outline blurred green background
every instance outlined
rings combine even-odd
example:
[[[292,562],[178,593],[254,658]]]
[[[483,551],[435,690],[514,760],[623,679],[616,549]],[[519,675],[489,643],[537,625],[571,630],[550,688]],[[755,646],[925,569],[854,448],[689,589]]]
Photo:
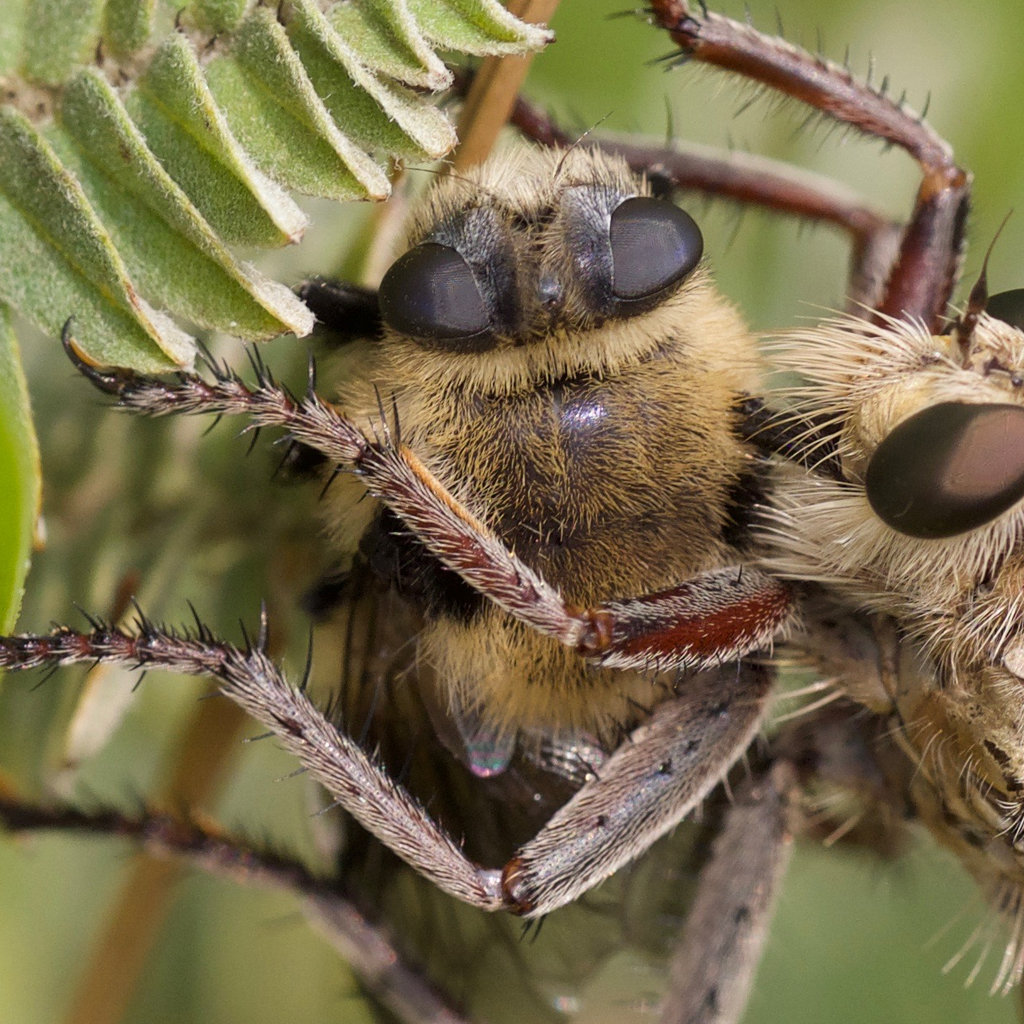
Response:
[[[34,630],[75,615],[71,601],[103,611],[126,571],[139,571],[145,606],[175,621],[186,618],[185,597],[231,637],[239,613],[252,622],[260,595],[269,595],[284,626],[281,644],[296,668],[305,628],[287,617],[289,602],[314,572],[308,542],[311,497],[299,489],[267,485],[274,456],[260,449],[247,461],[228,427],[203,440],[199,423],[140,424],[106,413],[56,354],[56,345],[27,335],[26,367],[40,425],[49,548],[33,569],[21,628]],[[1015,1001],[986,994],[1001,952],[997,943],[976,985],[963,989],[973,955],[946,977],[940,971],[985,913],[961,869],[926,841],[896,865],[801,846],[787,881],[746,1024],[1006,1022],[1016,1020]],[[946,0],[836,3],[827,13],[814,0],[784,0],[778,5],[788,38],[841,59],[848,45],[854,70],[892,78],[892,90],[920,109],[931,95],[929,119],[975,175],[975,204],[965,274],[972,278],[1000,220],[1024,199],[1024,8],[1020,0],[998,0],[970,6]],[[804,110],[763,100],[735,118],[749,92],[693,65],[667,73],[649,61],[670,51],[668,39],[632,18],[608,20],[624,0],[565,0],[554,22],[559,41],[536,60],[527,89],[573,126],[664,135],[669,119],[681,138],[760,152],[841,178],[892,215],[908,212],[918,177],[907,156],[820,126],[803,127]],[[186,873],[125,1018],[133,1024],[371,1020],[370,1011],[328,947],[307,931],[292,901]],[[135,858],[124,844],[64,837],[0,844],[0,1021],[25,1024],[60,1022],[109,905]],[[718,206],[700,217],[718,281],[760,332],[778,330],[843,304],[846,242],[829,231]],[[201,686],[149,678],[113,743],[77,781],[80,798],[123,802],[151,792],[176,733],[193,710]],[[246,747],[239,772],[215,807],[219,820],[313,855],[311,801],[302,780],[272,783],[294,767],[268,743]],[[0,691],[0,757],[30,787],[59,760],[54,723],[66,722],[82,673],[65,672],[36,690],[37,679],[7,676]],[[582,989],[548,999],[586,1022],[640,1019],[646,994],[657,989],[645,959],[626,954],[610,959]],[[301,247],[262,261],[287,281],[337,267],[370,210],[309,203],[316,222]],[[1011,219],[989,264],[992,290],[1021,285],[1024,215]],[[528,957],[548,957],[556,942],[580,941],[555,917]],[[271,364],[296,363],[296,342],[282,340],[265,348]],[[775,5],[750,3],[755,25],[774,31]],[[541,1019],[524,1003],[507,1008],[513,1021]],[[497,967],[489,982],[499,1003],[509,979]],[[253,551],[253,536],[281,538],[274,552]],[[743,18],[741,6],[717,8]]]

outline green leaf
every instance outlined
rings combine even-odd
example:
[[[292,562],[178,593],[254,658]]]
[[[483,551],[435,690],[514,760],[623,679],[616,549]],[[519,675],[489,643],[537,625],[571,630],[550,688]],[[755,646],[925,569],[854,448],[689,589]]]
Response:
[[[384,199],[391,190],[382,169],[340,132],[312,85],[284,31],[270,10],[261,7],[249,18],[239,32],[232,56],[214,59],[206,71],[212,93],[224,109],[231,128],[265,173],[308,194],[337,199],[369,198]]]
[[[316,90],[340,129],[363,148],[379,150],[399,156],[439,158],[451,150],[457,141],[454,129],[448,120],[437,108],[424,104],[418,96],[397,86],[389,86],[360,62],[355,54],[311,0],[293,0],[286,31]]]
[[[79,65],[93,59],[100,39],[104,5],[103,0],[30,0],[25,23],[28,28],[24,38],[25,50],[22,67],[27,79],[49,85],[58,85],[67,79]]]
[[[0,298],[30,316],[43,330],[56,336],[67,318],[75,317],[75,334],[84,352],[97,361],[157,371],[192,364],[193,341],[165,316],[151,309],[136,291],[110,236],[97,217],[78,180],[61,164],[53,149],[23,116],[10,109],[0,109],[0,294]]]
[[[153,30],[156,7],[156,0],[106,0],[103,21],[103,42],[113,55],[120,57],[131,55],[142,47],[148,40]]]
[[[20,607],[25,579],[30,563],[32,544],[40,503],[40,472],[38,450],[32,423],[29,401],[16,341],[7,308],[0,305],[0,632],[10,633],[15,625]]]
[[[453,76],[435,53],[420,30],[408,7],[407,0],[354,0],[349,3],[337,3],[329,11],[326,16],[339,35],[344,38],[367,66],[408,85],[436,92],[449,87]]]
[[[161,46],[125,103],[129,112],[144,135],[151,150],[225,241],[246,246],[271,248],[300,240],[308,219],[282,188],[261,173],[232,133],[226,119],[208,87],[192,45],[184,34],[174,33]]]
[[[195,0],[179,10],[156,0],[0,0],[0,63],[5,89],[0,130],[0,297],[52,335],[73,314],[77,341],[92,360],[150,371],[191,363],[194,341],[170,317],[255,338],[310,330],[311,315],[284,287],[262,277],[228,250],[229,244],[261,249],[298,241],[308,222],[286,190],[335,199],[385,199],[390,189],[386,173],[371,155],[430,160],[444,156],[456,142],[449,118],[422,94],[449,85],[452,77],[431,47],[438,45],[480,53],[524,52],[544,44],[551,34],[510,16],[495,0],[343,0],[287,0],[275,6],[246,0]]]
[[[234,30],[241,21],[249,4],[247,0],[196,0],[186,8],[186,12],[196,25],[216,33]]]
[[[24,35],[28,0],[4,0],[3,16],[0,20],[0,74],[6,75],[15,72],[22,58],[24,49]]]
[[[495,0],[409,0],[409,7],[425,36],[441,47],[479,55],[514,54],[541,48],[553,39],[553,33],[542,26],[528,24],[517,19]]]
[[[312,329],[312,315],[288,288],[239,265],[192,203],[154,157],[105,78],[94,70],[83,71],[66,87],[58,113],[66,144],[55,131],[53,139],[68,165],[72,165],[89,198],[107,225],[134,281],[150,301],[175,310],[202,326],[218,328],[252,338],[272,337],[287,331],[304,335]]]

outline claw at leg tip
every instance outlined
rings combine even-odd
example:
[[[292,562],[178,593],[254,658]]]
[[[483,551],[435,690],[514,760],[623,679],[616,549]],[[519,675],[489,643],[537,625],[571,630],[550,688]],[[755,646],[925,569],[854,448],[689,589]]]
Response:
[[[93,383],[99,390],[112,394],[120,394],[123,381],[117,371],[103,372],[97,368],[96,364],[90,361],[72,335],[74,320],[73,315],[65,321],[61,334],[61,343],[69,359],[78,371]]]

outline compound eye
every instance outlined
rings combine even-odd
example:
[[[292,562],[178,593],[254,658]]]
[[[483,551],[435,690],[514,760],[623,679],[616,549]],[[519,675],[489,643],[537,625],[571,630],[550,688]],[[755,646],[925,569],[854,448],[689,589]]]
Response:
[[[970,404],[947,402],[924,409],[899,424],[878,447],[868,466],[865,482],[868,499],[876,514],[893,529],[908,536],[930,539],[950,537],[977,528],[993,520],[1024,497],[1024,407],[1000,404]]]
[[[990,297],[987,302],[985,311],[989,315],[1014,327],[1024,331],[1024,289],[1014,289],[999,293]]]
[[[424,243],[411,249],[396,261],[383,277],[378,294],[382,319],[393,330],[418,338],[440,341],[464,340],[485,333],[490,325],[490,316],[471,269],[461,255],[451,247],[435,243]]]
[[[649,197],[634,197],[623,201],[611,214],[610,243],[612,258],[612,290],[616,297],[626,301],[647,298],[664,291],[691,273],[700,261],[703,251],[703,239],[700,229],[690,216],[670,202]]]

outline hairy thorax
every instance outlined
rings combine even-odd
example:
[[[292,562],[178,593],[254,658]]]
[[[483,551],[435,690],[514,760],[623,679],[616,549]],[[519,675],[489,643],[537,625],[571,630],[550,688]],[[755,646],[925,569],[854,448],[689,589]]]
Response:
[[[341,396],[356,423],[396,418],[392,431],[465,510],[577,606],[639,596],[680,584],[703,570],[743,564],[748,518],[762,491],[762,465],[738,433],[740,401],[759,390],[760,365],[754,341],[736,311],[716,291],[701,257],[699,231],[682,210],[651,195],[650,187],[620,160],[583,147],[553,154],[522,148],[469,174],[442,179],[409,229],[406,252],[380,284],[384,330]],[[634,672],[594,669],[576,653],[512,620],[443,566],[384,512],[364,501],[361,517],[337,508],[331,519],[369,527],[360,545],[376,572],[422,609],[428,624],[420,639],[421,679],[435,678],[439,702],[480,732],[505,737],[529,729],[595,731],[608,738],[656,703],[671,682]]]
[[[677,584],[705,569],[742,562],[747,545],[747,517],[765,485],[763,463],[737,434],[739,389],[754,374],[754,344],[731,309],[724,304],[714,310],[728,329],[726,349],[712,336],[692,337],[684,324],[660,323],[662,337],[643,352],[610,353],[595,344],[595,368],[548,375],[532,384],[490,393],[437,374],[416,375],[400,352],[390,364],[375,356],[375,385],[349,388],[345,405],[370,418],[380,415],[376,390],[397,413],[402,439],[465,507],[574,603],[582,605],[654,592]],[[661,698],[671,681],[640,673],[595,668],[547,637],[540,636],[474,595],[455,575],[412,554],[410,537],[375,538],[401,548],[392,557],[393,575],[428,607],[429,621],[419,644],[429,675],[453,711],[501,734],[530,728],[595,732],[607,738]]]
[[[433,434],[430,447],[440,476],[457,482],[467,501],[518,555],[578,604],[633,595],[673,584],[730,557],[730,541],[741,532],[733,520],[732,495],[752,473],[745,450],[734,434],[733,400],[717,402],[706,394],[712,383],[667,356],[627,369],[609,379],[583,374],[546,384],[515,398],[472,398],[460,409],[462,422],[448,422]]]

